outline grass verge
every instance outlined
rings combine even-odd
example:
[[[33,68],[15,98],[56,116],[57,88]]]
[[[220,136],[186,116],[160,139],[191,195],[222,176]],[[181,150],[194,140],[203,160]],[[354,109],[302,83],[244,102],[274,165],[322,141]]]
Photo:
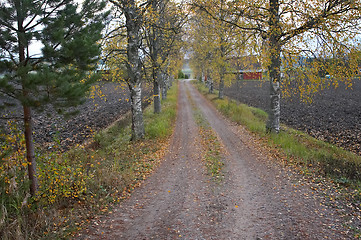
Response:
[[[39,181],[39,194],[36,198],[32,198],[27,195],[28,187],[26,172],[25,159],[21,159],[22,154],[17,154],[8,158],[7,165],[11,161],[12,165],[6,168],[0,168],[0,239],[64,239],[71,238],[76,231],[99,214],[111,212],[114,204],[128,197],[134,188],[140,185],[145,178],[150,174],[166,153],[176,116],[177,92],[177,84],[176,83],[168,93],[168,99],[162,102],[162,114],[154,114],[150,106],[144,112],[146,139],[142,141],[130,142],[130,116],[126,117],[104,130],[95,135],[91,144],[87,146],[77,147],[65,153],[55,152],[50,154],[45,152],[38,152],[37,156]],[[16,141],[10,136],[8,141],[21,142],[21,134]]]

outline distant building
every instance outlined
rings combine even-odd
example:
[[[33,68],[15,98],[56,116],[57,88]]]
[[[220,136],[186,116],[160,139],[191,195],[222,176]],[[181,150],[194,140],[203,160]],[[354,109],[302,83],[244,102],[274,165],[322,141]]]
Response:
[[[262,66],[260,62],[255,55],[250,55],[248,56],[236,57],[231,60],[231,66],[234,70],[233,71],[237,76],[238,81],[239,80],[262,80],[263,78],[263,73],[267,72],[262,67]]]
[[[261,70],[257,70],[258,69],[254,70],[240,70],[239,75],[239,79],[242,80],[262,80],[263,76],[263,71]]]

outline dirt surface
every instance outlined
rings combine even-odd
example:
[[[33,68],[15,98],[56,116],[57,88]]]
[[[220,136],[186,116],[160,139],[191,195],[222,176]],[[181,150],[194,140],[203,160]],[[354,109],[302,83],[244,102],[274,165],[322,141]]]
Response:
[[[36,144],[50,148],[57,142],[58,147],[64,151],[75,145],[80,144],[91,137],[96,132],[106,127],[122,116],[130,110],[130,95],[128,87],[122,88],[121,84],[113,82],[98,82],[90,93],[84,104],[80,105],[76,109],[78,113],[66,119],[50,108],[40,113],[34,111],[33,123],[34,121],[34,137]],[[148,98],[151,94],[151,87],[143,86],[143,105],[149,105]],[[17,108],[8,110],[10,112],[9,117],[22,118],[21,106]],[[5,125],[5,121],[0,119],[0,123]],[[22,126],[23,122],[19,119],[19,125]]]
[[[315,95],[311,104],[303,103],[298,96],[287,98],[281,100],[281,122],[294,128],[304,131],[318,139],[332,143],[361,155],[361,79],[355,79],[351,90],[341,83],[338,88],[334,88],[324,89]],[[260,108],[266,111],[269,109],[269,83],[266,81],[239,81],[231,86],[225,89],[225,95],[251,106]]]
[[[242,127],[230,123],[219,114],[208,101],[195,90],[188,81],[180,81],[177,121],[169,152],[162,163],[140,188],[136,189],[130,198],[114,209],[113,213],[97,218],[74,239],[350,239],[343,227],[343,221],[339,216],[336,209],[324,204],[324,199],[302,182],[301,177],[291,171],[284,168],[274,159],[269,157],[269,153],[260,147]],[[207,173],[202,160],[203,149],[198,134],[198,127],[194,120],[190,100],[199,108],[216,133],[224,148],[224,179],[220,183],[213,181]]]

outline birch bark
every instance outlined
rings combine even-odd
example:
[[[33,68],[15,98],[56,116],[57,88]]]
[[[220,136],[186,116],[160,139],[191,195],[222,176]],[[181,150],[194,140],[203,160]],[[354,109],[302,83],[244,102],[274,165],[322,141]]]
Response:
[[[161,79],[162,84],[162,88],[161,86],[162,92],[162,100],[166,100],[167,98],[167,93],[169,86],[169,76],[166,74],[162,72],[161,75],[162,81]]]
[[[132,113],[132,140],[136,140],[144,138],[145,133],[144,130],[144,125],[143,118],[141,92],[141,86],[135,86],[131,88],[130,89],[131,93],[131,97],[132,107],[131,105]]]
[[[142,37],[140,32],[142,20],[139,10],[136,5],[135,0],[122,1],[124,14],[126,18],[127,38],[127,56],[128,62],[127,66],[129,77],[128,85],[131,93],[132,125],[132,140],[136,140],[144,138],[145,134],[142,106],[141,97],[141,62],[140,58],[139,51],[141,44]]]
[[[270,28],[269,37],[269,53],[270,63],[268,67],[269,72],[270,90],[270,103],[269,116],[268,121],[266,127],[268,132],[274,132],[278,133],[280,129],[280,74],[281,60],[280,55],[281,49],[280,40],[281,32],[279,18],[279,0],[270,0],[270,7],[269,30]]]
[[[161,103],[160,92],[160,88],[159,77],[155,76],[153,80],[153,84],[154,102],[154,113],[160,113],[161,111]]]

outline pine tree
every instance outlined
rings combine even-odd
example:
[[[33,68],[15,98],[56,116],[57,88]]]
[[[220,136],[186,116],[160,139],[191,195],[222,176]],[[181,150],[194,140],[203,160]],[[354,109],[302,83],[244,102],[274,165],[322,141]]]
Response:
[[[103,11],[105,3],[95,0],[85,0],[81,6],[72,0],[48,0],[44,1],[34,0],[5,0],[0,3],[0,49],[0,98],[4,99],[2,105],[19,104],[23,107],[24,135],[25,135],[29,177],[30,181],[30,193],[35,196],[37,189],[36,166],[33,139],[32,118],[35,110],[44,110],[46,106],[51,105],[60,112],[67,113],[70,106],[75,106],[82,102],[91,82],[97,77],[91,73],[95,68],[101,50],[97,43],[101,37],[101,33],[107,13]],[[38,45],[42,42],[41,54],[35,54],[36,50],[34,46]]]

